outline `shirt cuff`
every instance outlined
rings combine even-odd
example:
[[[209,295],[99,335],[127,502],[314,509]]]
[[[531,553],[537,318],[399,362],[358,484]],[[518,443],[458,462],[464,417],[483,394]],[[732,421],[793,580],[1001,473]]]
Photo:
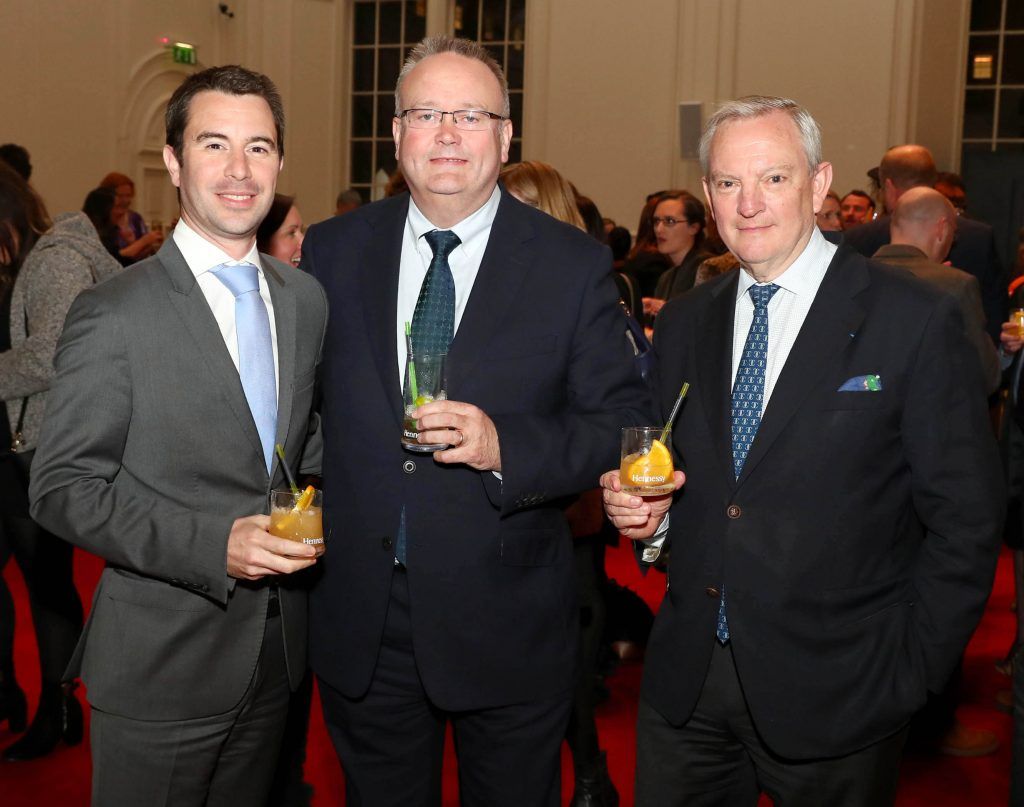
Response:
[[[641,556],[642,561],[646,563],[653,563],[657,561],[660,556],[664,543],[667,537],[669,526],[670,514],[666,513],[665,516],[652,537],[647,539],[641,539],[644,546]]]

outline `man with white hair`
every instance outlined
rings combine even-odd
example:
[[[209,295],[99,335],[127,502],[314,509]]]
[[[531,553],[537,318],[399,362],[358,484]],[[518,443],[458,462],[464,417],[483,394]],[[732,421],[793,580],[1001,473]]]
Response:
[[[982,612],[994,572],[1004,501],[998,456],[956,302],[912,277],[825,241],[814,222],[831,180],[831,164],[822,160],[819,128],[808,112],[786,98],[751,97],[727,104],[709,120],[701,144],[704,190],[721,236],[742,266],[667,304],[658,318],[659,403],[666,414],[685,380],[691,389],[671,435],[680,463],[674,496],[645,499],[622,493],[617,470],[602,475],[606,511],[625,536],[645,542],[649,561],[670,547],[669,586],[649,642],[638,722],[637,805],[756,805],[761,790],[784,805],[891,805],[908,720],[947,679]]]

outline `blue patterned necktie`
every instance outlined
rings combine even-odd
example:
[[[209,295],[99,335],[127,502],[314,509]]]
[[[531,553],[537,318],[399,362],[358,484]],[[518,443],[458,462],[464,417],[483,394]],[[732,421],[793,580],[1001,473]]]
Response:
[[[455,302],[455,285],[448,259],[449,254],[462,242],[454,232],[447,230],[434,230],[423,235],[434,253],[419,293],[411,324],[411,334],[414,352],[427,354],[446,353],[454,334]]]
[[[462,242],[454,232],[447,230],[433,230],[424,235],[432,250],[433,256],[419,293],[410,327],[413,350],[419,354],[437,354],[446,353],[454,334],[455,295],[454,280],[448,260],[449,254]],[[405,509],[403,505],[394,556],[402,565],[406,563],[407,549]]]
[[[754,304],[754,314],[741,357],[733,387],[731,403],[732,447],[735,478],[739,478],[760,424],[764,397],[769,331],[768,304],[779,288],[776,284],[754,285],[747,289]],[[721,590],[716,636],[724,644],[730,639],[726,614],[724,584]]]
[[[238,356],[238,371],[245,396],[258,431],[268,472],[272,465],[277,422],[277,395],[273,349],[268,311],[260,294],[257,267],[250,263],[223,264],[211,270],[235,297],[235,319]]]

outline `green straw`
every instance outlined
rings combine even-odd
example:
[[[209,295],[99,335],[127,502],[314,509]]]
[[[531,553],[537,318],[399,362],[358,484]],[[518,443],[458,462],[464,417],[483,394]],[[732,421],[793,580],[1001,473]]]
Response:
[[[408,359],[408,370],[411,395],[414,402],[419,397],[416,376],[415,365],[413,357],[413,349],[411,335],[411,327],[409,322],[405,322],[405,335],[407,347]]]
[[[658,439],[658,441],[664,444],[670,430],[673,422],[688,392],[689,386],[689,382],[684,382],[682,386],[678,397],[673,407],[665,425]]]
[[[277,443],[275,446],[275,451],[279,458],[292,492],[295,494],[299,494],[299,489],[287,463],[282,445]]]

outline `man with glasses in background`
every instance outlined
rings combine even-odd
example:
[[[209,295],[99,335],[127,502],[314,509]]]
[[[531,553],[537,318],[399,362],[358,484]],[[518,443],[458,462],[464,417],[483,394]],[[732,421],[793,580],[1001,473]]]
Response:
[[[323,282],[332,308],[323,376],[325,516],[333,532],[332,551],[312,598],[311,651],[328,727],[345,771],[348,805],[440,804],[444,734],[450,721],[458,750],[460,800],[463,805],[560,805],[559,750],[567,725],[578,649],[572,543],[562,510],[568,498],[593,486],[603,468],[618,461],[619,426],[649,419],[617,299],[609,251],[581,232],[517,201],[496,184],[512,136],[507,87],[501,69],[478,44],[445,36],[426,39],[412,50],[398,78],[393,129],[398,162],[411,191],[311,227],[304,243],[303,266]],[[414,353],[447,353],[447,397],[414,410],[421,443],[448,446],[432,455],[403,450],[403,380],[409,336]]]

